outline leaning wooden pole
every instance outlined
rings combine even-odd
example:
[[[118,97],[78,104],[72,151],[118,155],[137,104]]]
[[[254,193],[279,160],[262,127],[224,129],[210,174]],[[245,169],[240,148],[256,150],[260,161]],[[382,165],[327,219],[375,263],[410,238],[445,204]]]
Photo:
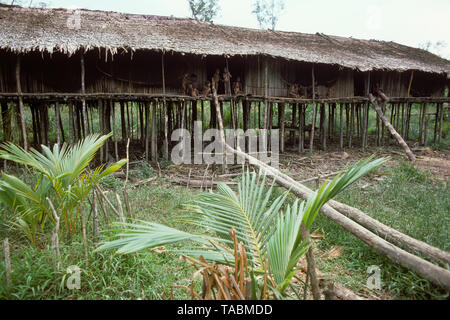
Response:
[[[320,209],[323,214],[359,238],[380,253],[386,256],[391,260],[408,268],[434,283],[443,287],[447,290],[450,290],[450,271],[435,265],[395,246],[374,233],[366,229],[354,221],[334,209],[330,205],[326,204]],[[293,193],[301,198],[306,199],[314,192],[278,170],[239,150],[239,146],[237,150],[226,144],[222,120],[221,116],[219,119],[220,138],[226,149],[247,160],[264,172],[275,179],[278,184],[288,189]],[[217,110],[219,108],[217,93],[213,89],[214,101]]]
[[[371,94],[369,94],[369,98],[371,103],[373,104],[376,111],[378,115],[381,119],[390,132],[396,139],[405,151],[411,161],[415,161],[416,160],[415,156],[410,149],[406,143],[393,127],[386,117],[384,115],[374,96]],[[382,99],[388,100],[388,98],[383,94],[384,98]]]
[[[22,96],[21,81],[21,76],[20,78],[21,70],[21,58],[18,54],[17,58],[16,69],[16,87],[18,95],[19,112],[20,116],[21,132],[22,133],[23,145],[24,149],[27,150],[28,148],[27,135],[26,133],[25,118],[23,100]]]

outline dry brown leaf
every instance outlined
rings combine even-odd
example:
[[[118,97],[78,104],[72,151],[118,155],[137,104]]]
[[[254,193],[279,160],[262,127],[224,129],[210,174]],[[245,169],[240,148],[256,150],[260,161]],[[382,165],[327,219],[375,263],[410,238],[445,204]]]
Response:
[[[321,232],[316,232],[312,234],[311,235],[311,239],[315,240],[319,240],[323,239],[323,233]]]
[[[331,249],[324,255],[324,259],[330,259],[337,258],[341,256],[342,256],[342,248],[343,250],[344,246],[340,245]]]

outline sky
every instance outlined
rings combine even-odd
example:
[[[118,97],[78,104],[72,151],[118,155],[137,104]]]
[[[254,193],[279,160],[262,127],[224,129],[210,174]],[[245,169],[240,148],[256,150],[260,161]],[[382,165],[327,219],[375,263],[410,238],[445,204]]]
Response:
[[[450,60],[450,0],[367,0],[285,0],[285,9],[279,19],[276,30],[310,33],[320,32],[325,34],[365,39],[392,41],[410,46],[417,47],[428,41],[435,43],[442,40],[447,46],[438,50],[430,47],[431,51]],[[142,14],[146,14],[182,17],[190,17],[190,12],[187,0],[71,0],[48,0],[50,8],[80,8]],[[252,12],[254,0],[218,0],[221,8],[219,15],[214,19],[213,23],[253,28],[259,28],[256,18]],[[37,3],[41,0],[33,0]]]

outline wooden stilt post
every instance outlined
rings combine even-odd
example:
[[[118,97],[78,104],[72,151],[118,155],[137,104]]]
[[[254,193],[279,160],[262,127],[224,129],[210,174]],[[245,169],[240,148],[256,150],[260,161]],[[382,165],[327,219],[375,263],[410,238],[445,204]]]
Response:
[[[320,106],[320,129],[321,135],[320,133],[321,138],[322,150],[326,151],[326,140],[327,136],[326,131],[326,107],[325,103],[322,103]]]
[[[296,121],[297,105],[296,103],[292,103],[292,123],[291,127],[294,128],[296,128]],[[295,145],[295,140],[296,135],[295,134],[295,130],[291,130],[290,133],[290,139],[293,140],[293,144]]]
[[[56,142],[59,147],[61,146],[60,131],[60,115],[59,102],[55,102],[55,110],[56,128]]]
[[[50,106],[42,104],[43,108],[42,107],[43,114],[43,120],[44,127],[43,125],[44,130],[43,134],[45,139],[45,144],[46,146],[50,146],[49,141],[49,117],[48,113],[49,107]]]
[[[151,151],[152,161],[156,161],[158,160],[157,139],[158,132],[157,131],[157,105],[156,101],[152,101],[152,118],[151,139]]]
[[[280,152],[283,153],[284,153],[285,145],[285,103],[284,105],[283,103],[278,105],[279,119],[280,139]]]
[[[406,130],[406,140],[409,140],[410,122],[411,114],[413,105],[412,103],[407,105],[407,109]]]
[[[100,134],[103,135],[104,133],[104,102],[101,100],[99,100],[98,102],[99,108],[98,106],[99,118]],[[100,149],[100,162],[103,162],[104,156],[104,151],[105,147],[103,145]]]
[[[150,109],[150,102],[146,102],[145,105],[145,158],[148,163],[149,160],[149,127]]]
[[[353,131],[354,127],[354,120],[355,114],[354,116],[355,111],[355,107],[354,103],[351,103],[350,106],[350,115],[349,138],[349,148],[353,147],[352,146]]]
[[[111,115],[112,113],[112,120],[114,145],[115,157],[116,161],[119,161],[118,148],[117,134],[115,133],[117,132],[116,123],[115,103],[111,100],[110,101],[110,105],[112,110]]]
[[[299,152],[302,153],[305,151],[304,146],[305,130],[304,132],[305,114],[305,107],[301,104],[300,103],[298,107],[299,115]]]
[[[82,52],[80,61],[81,67],[81,93],[84,94],[86,93],[85,84],[85,66],[84,55]],[[87,131],[87,124],[86,105],[86,101],[84,96],[81,101],[82,103],[82,113],[83,125],[83,129],[84,137],[87,137],[88,132]]]
[[[168,133],[168,116],[166,100],[165,94],[166,95],[165,74],[165,64],[164,59],[165,55],[165,51],[163,49],[161,59],[162,72],[163,92],[163,104],[164,124],[164,155],[165,159],[169,159],[169,152]],[[196,100],[195,102],[195,110],[196,108]]]
[[[441,143],[442,131],[443,119],[445,110],[444,106],[446,105],[444,104],[440,104],[439,122],[439,128],[438,141],[439,145]]]
[[[436,103],[435,106],[435,116],[434,127],[433,144],[435,144],[437,140],[438,125],[439,113],[439,104]]]
[[[69,102],[69,145],[71,145],[72,147],[74,140],[74,124],[73,119],[73,103],[71,102]]]
[[[339,112],[340,112],[339,117],[339,121],[340,139],[340,149],[342,150],[344,149],[343,132],[343,104],[340,104],[339,107]]]
[[[25,150],[28,150],[28,144],[26,130],[25,121],[25,117],[23,101],[22,97],[21,80],[21,56],[17,54],[16,71],[16,87],[18,95],[18,103],[20,119],[21,132],[22,134],[23,146]]]
[[[3,127],[3,133],[4,141],[10,141],[11,127],[11,119],[10,110],[8,106],[8,104],[6,101],[5,103],[1,102],[2,123]]]
[[[402,128],[401,133],[402,137],[405,137],[406,133],[406,117],[407,119],[408,104],[410,103],[406,102],[408,103],[402,104]]]
[[[123,101],[121,101],[120,104],[121,123],[122,139],[124,142],[127,138],[126,120],[125,118],[125,106]]]
[[[312,91],[313,107],[312,124],[310,134],[310,140],[309,151],[312,155],[313,149],[313,144],[314,140],[316,116],[315,89],[315,74],[314,63],[312,66]]]
[[[265,130],[263,136],[263,141],[264,151],[268,151],[268,144],[267,137],[268,137],[267,133],[270,109],[268,101],[269,90],[268,75],[268,63],[267,58],[264,58],[264,111],[264,125],[263,129]]]
[[[30,105],[30,108],[32,117],[33,135],[33,143],[34,145],[38,145],[39,143],[38,136],[39,138],[39,133],[37,125],[38,119],[35,111],[36,109],[34,105]],[[4,135],[4,141],[8,141],[10,140],[6,138],[7,134],[4,127],[3,133]],[[5,120],[5,116],[3,116],[3,120]],[[3,109],[3,105],[2,103],[2,107]]]
[[[423,103],[421,107],[421,119],[420,123],[421,127],[420,132],[420,143],[421,145],[425,145],[425,139],[426,121],[426,103]]]
[[[362,143],[362,152],[365,152],[367,145],[368,139],[368,135],[369,115],[369,102],[367,101],[364,106],[364,118],[363,133],[362,138],[363,136]],[[367,97],[370,92],[370,85],[371,87],[370,78],[370,72],[368,72],[367,77],[365,82],[366,90],[366,95]]]

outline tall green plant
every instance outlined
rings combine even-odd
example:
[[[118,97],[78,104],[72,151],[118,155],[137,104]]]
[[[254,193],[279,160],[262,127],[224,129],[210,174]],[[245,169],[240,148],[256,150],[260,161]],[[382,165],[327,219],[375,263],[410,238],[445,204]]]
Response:
[[[34,149],[27,151],[22,148],[11,143],[1,144],[0,158],[30,167],[32,173],[38,177],[36,185],[31,186],[24,181],[14,176],[3,173],[0,182],[0,201],[10,208],[14,214],[13,225],[22,230],[32,244],[36,244],[36,236],[38,231],[43,229],[47,219],[53,219],[46,197],[50,198],[61,217],[61,222],[68,237],[72,235],[79,212],[80,204],[83,204],[86,198],[94,186],[104,177],[118,170],[125,164],[127,160],[122,160],[106,167],[102,165],[90,171],[88,167],[98,150],[111,135],[91,135],[71,147],[65,143],[60,149],[56,143],[52,150],[42,144],[42,154]]]
[[[119,234],[117,239],[102,244],[98,250],[117,249],[119,253],[129,253],[144,249],[181,242],[192,241],[193,247],[186,249],[168,249],[174,252],[197,258],[201,256],[208,260],[231,266],[235,263],[231,249],[233,245],[228,231],[235,228],[237,240],[245,245],[252,285],[253,298],[258,298],[259,280],[262,276],[269,275],[276,285],[271,288],[278,296],[282,297],[299,267],[298,262],[309,248],[308,239],[303,239],[300,230],[302,221],[308,231],[320,210],[325,203],[370,171],[383,163],[386,159],[373,160],[371,158],[359,162],[349,168],[346,173],[341,173],[331,181],[324,184],[305,201],[296,200],[291,204],[285,205],[288,192],[271,201],[274,184],[267,190],[265,186],[266,177],[260,174],[244,172],[236,193],[224,184],[219,184],[217,193],[204,193],[187,208],[196,214],[186,222],[202,228],[204,233],[193,234],[151,222],[143,222],[139,224],[123,224],[128,230]]]

